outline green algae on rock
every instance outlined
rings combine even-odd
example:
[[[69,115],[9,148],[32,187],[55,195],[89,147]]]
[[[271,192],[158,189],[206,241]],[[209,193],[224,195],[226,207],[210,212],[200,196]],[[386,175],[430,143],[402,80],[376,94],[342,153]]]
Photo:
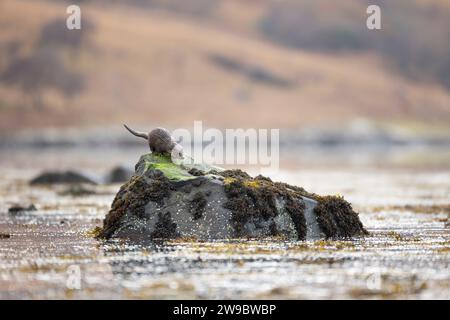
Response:
[[[341,198],[333,197],[323,197],[307,192],[303,188],[272,181],[268,177],[258,176],[253,178],[241,170],[227,170],[203,164],[194,164],[187,162],[175,165],[167,155],[151,153],[143,155],[135,167],[135,174],[121,187],[112,204],[110,212],[106,216],[99,237],[106,238],[123,238],[133,240],[172,239],[181,237],[202,240],[241,238],[256,238],[273,237],[292,240],[312,240],[326,238],[349,237],[363,235],[367,233],[359,219],[358,214],[353,211],[350,204]]]

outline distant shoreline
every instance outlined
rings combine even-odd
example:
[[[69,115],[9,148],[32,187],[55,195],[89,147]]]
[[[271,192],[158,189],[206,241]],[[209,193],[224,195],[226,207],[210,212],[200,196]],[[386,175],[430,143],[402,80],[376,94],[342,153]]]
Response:
[[[329,148],[338,147],[361,147],[365,148],[394,147],[404,147],[427,146],[431,147],[450,146],[450,134],[434,135],[429,136],[406,134],[402,135],[386,131],[362,132],[349,130],[345,131],[341,130],[302,130],[280,129],[280,147],[285,148],[308,147],[325,147]],[[135,139],[127,134],[121,129],[101,128],[103,129],[70,129],[34,130],[17,134],[13,134],[1,137],[0,142],[0,148],[5,149],[30,148],[61,148],[84,147],[104,147],[115,146],[123,148],[132,148],[142,146],[142,141]],[[203,142],[204,146],[209,142]],[[193,143],[201,143],[201,141]]]

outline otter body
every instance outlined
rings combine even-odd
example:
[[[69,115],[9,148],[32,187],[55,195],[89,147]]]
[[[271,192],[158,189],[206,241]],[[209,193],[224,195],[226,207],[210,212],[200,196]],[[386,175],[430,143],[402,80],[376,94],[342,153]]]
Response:
[[[182,155],[182,147],[174,140],[169,131],[163,128],[156,128],[152,130],[147,134],[142,132],[138,132],[130,128],[124,124],[124,127],[131,133],[136,136],[147,140],[151,151],[157,153],[169,154],[174,155],[181,157]]]

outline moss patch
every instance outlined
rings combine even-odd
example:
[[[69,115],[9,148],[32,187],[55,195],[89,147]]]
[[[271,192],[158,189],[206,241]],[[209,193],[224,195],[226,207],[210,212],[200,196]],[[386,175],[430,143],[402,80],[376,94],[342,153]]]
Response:
[[[152,170],[158,170],[162,172],[167,179],[175,181],[184,181],[194,179],[197,177],[188,172],[180,166],[172,162],[170,156],[161,154],[152,154],[146,155],[145,162],[145,171]]]
[[[359,218],[357,213],[353,211],[351,204],[346,201],[341,197],[335,196],[326,196],[324,197],[318,197],[318,205],[315,207],[314,212],[316,214],[317,220],[321,229],[325,234],[327,238],[344,237],[350,237],[356,235],[364,235],[369,233],[364,228]]]

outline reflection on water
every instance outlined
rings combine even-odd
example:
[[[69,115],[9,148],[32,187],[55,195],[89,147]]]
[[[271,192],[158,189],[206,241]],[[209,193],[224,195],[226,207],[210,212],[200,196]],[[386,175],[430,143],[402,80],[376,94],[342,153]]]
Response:
[[[303,186],[311,191],[323,194],[341,194],[351,201],[372,235],[367,238],[342,241],[282,242],[276,240],[250,241],[202,242],[176,241],[165,243],[128,244],[120,241],[102,242],[94,239],[91,230],[100,225],[119,185],[101,185],[93,187],[96,194],[79,197],[58,195],[62,187],[30,187],[26,182],[43,168],[81,169],[92,174],[102,175],[118,163],[133,166],[143,149],[107,150],[44,150],[0,153],[0,288],[0,298],[295,298],[450,298],[450,292],[450,196],[449,152],[437,149],[354,150],[303,149],[287,154],[281,149],[281,171],[272,178]],[[69,266],[78,265],[81,271],[81,290],[73,290],[67,286]],[[38,210],[11,215],[6,210],[15,203],[25,204],[34,203]]]

